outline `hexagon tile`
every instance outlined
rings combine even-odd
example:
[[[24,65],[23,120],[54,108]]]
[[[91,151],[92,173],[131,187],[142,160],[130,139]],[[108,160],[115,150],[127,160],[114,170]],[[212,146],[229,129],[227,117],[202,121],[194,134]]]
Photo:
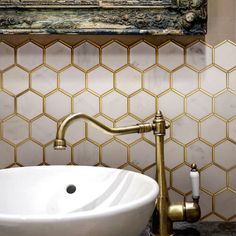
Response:
[[[80,121],[76,122],[68,128],[66,135],[69,149],[59,152],[54,151],[52,144],[59,122],[70,113],[85,112],[111,127],[117,127],[152,121],[157,109],[161,110],[171,126],[165,138],[165,158],[166,174],[170,196],[172,200],[190,199],[191,195],[189,173],[191,163],[197,163],[200,171],[201,181],[201,204],[203,208],[202,220],[207,220],[214,216],[219,220],[236,220],[236,209],[230,206],[236,206],[236,91],[236,43],[229,41],[225,41],[214,47],[202,41],[196,41],[186,46],[172,41],[150,43],[144,39],[128,46],[115,38],[102,45],[86,40],[73,44],[58,40],[46,45],[30,40],[18,45],[10,41],[0,42],[0,168],[49,164],[62,164],[95,165],[122,168],[139,172],[155,177],[155,168],[154,141],[152,133],[144,134],[133,134],[115,137],[104,133],[92,126]]]

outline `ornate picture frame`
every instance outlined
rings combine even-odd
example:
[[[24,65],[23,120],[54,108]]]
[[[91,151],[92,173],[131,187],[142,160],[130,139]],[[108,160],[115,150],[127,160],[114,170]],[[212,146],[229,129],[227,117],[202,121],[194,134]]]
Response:
[[[3,34],[68,34],[138,34],[161,35],[204,35],[207,31],[207,0],[2,0],[0,3],[0,33]]]

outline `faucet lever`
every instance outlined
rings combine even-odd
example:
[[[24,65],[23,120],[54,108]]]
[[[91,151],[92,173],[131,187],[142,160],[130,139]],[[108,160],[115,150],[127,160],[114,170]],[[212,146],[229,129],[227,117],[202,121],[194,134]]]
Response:
[[[192,164],[191,167],[190,175],[192,187],[192,196],[193,200],[198,202],[200,197],[199,190],[200,186],[199,188],[199,173],[197,167],[197,165],[196,164]]]

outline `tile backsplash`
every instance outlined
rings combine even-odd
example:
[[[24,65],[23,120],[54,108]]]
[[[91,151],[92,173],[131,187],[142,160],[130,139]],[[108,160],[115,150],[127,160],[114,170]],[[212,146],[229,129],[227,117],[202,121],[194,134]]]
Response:
[[[190,163],[197,162],[201,173],[201,203],[203,220],[236,220],[236,79],[236,46],[233,42],[225,41],[214,47],[202,41],[198,41],[186,46],[170,40],[161,45],[157,46],[143,40],[131,45],[127,45],[115,40],[109,42],[101,46],[86,40],[74,45],[69,45],[62,41],[58,40],[45,46],[31,40],[14,47],[8,42],[0,42],[0,119],[1,123],[0,158],[0,168],[49,164],[69,164],[109,166],[141,172],[153,177],[155,172],[154,139],[153,134],[136,134],[114,137],[103,133],[92,126],[80,121],[75,123],[67,130],[66,137],[69,145],[66,151],[55,151],[52,145],[58,123],[71,113],[84,112],[111,126],[122,126],[151,121],[159,108],[171,125],[165,139],[165,150],[166,172],[171,200],[179,200],[191,197],[191,187],[189,177]]]

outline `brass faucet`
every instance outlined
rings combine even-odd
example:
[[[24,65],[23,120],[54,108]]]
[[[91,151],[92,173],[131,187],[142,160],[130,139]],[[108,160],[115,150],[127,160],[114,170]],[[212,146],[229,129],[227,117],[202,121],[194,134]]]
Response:
[[[155,137],[156,149],[155,147],[156,165],[156,180],[159,185],[159,189],[160,189],[158,198],[156,202],[156,207],[153,214],[152,219],[152,236],[168,236],[173,235],[173,222],[179,221],[183,221],[194,222],[200,220],[199,191],[199,176],[196,165],[192,164],[191,174],[192,176],[192,182],[195,186],[193,189],[193,202],[186,202],[175,204],[170,203],[168,193],[166,182],[165,172],[164,155],[164,138],[166,131],[169,127],[166,123],[162,113],[158,111],[152,123],[137,124],[133,126],[123,127],[111,128],[98,121],[92,117],[82,113],[73,114],[67,117],[59,126],[57,132],[56,138],[54,142],[54,148],[57,150],[62,150],[66,148],[66,144],[65,135],[66,130],[73,121],[80,119],[84,120],[93,124],[100,129],[110,134],[117,135],[122,135],[134,133],[143,133],[153,131]]]

